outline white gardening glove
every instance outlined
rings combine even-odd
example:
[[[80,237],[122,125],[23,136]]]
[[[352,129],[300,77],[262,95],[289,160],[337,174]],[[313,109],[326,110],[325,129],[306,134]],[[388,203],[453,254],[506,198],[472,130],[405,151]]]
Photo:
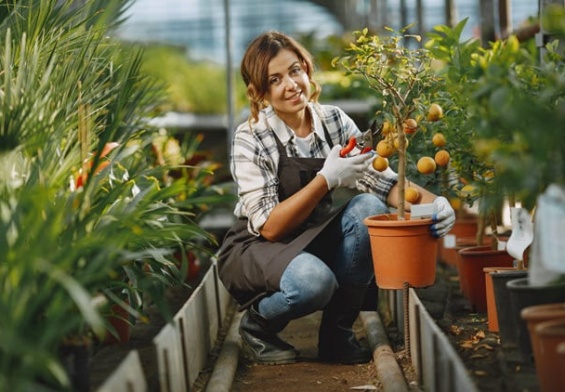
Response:
[[[455,213],[448,200],[444,197],[438,197],[433,201],[434,213],[432,218],[434,222],[431,227],[432,233],[433,236],[439,238],[445,236],[452,228],[455,222]]]
[[[344,187],[355,188],[357,180],[362,178],[365,172],[368,168],[369,160],[375,155],[371,152],[357,155],[350,157],[340,157],[341,145],[335,145],[330,152],[326,159],[322,168],[317,174],[321,174],[325,179],[330,190],[336,187]]]

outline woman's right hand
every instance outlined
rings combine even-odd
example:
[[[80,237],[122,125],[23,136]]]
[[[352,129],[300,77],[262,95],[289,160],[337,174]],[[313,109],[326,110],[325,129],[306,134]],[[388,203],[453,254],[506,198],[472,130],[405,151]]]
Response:
[[[374,152],[370,152],[356,155],[352,157],[340,157],[341,145],[335,145],[330,152],[324,163],[323,168],[317,173],[324,177],[330,190],[336,187],[342,187],[356,188],[356,181],[362,178],[366,170],[368,170],[368,166],[370,159],[374,157]]]

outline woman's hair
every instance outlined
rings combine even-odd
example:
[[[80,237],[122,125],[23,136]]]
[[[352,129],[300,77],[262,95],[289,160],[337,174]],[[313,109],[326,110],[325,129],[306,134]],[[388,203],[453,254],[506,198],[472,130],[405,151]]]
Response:
[[[282,33],[275,31],[270,31],[260,35],[251,42],[244,55],[241,65],[241,73],[243,80],[247,87],[246,95],[249,100],[251,113],[250,120],[258,121],[258,112],[266,106],[264,98],[269,89],[268,76],[268,67],[269,63],[283,48],[294,52],[302,63],[310,80],[310,82],[314,87],[311,95],[309,99],[316,102],[321,92],[321,86],[311,78],[314,68],[312,56],[302,45],[292,38]]]

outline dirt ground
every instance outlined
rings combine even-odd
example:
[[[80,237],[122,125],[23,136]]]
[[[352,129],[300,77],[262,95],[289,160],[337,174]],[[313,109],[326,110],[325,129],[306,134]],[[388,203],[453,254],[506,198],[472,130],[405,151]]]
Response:
[[[302,319],[293,321],[280,335],[283,339],[292,344],[300,351],[301,361],[295,364],[283,365],[260,365],[253,363],[246,355],[242,359],[232,388],[232,392],[266,392],[289,391],[309,391],[332,392],[358,390],[380,390],[380,384],[373,363],[357,365],[338,365],[317,362],[317,333],[321,316],[321,311]],[[361,338],[364,337],[361,325],[357,322],[355,330]],[[364,338],[361,343],[368,344]]]

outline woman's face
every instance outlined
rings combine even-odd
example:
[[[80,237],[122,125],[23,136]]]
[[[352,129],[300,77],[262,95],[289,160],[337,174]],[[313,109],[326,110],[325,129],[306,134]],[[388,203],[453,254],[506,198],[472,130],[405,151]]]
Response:
[[[297,56],[293,51],[287,49],[283,49],[268,63],[268,78],[269,90],[265,97],[278,115],[289,115],[296,114],[306,108],[311,92],[311,88],[309,78],[304,66]]]

